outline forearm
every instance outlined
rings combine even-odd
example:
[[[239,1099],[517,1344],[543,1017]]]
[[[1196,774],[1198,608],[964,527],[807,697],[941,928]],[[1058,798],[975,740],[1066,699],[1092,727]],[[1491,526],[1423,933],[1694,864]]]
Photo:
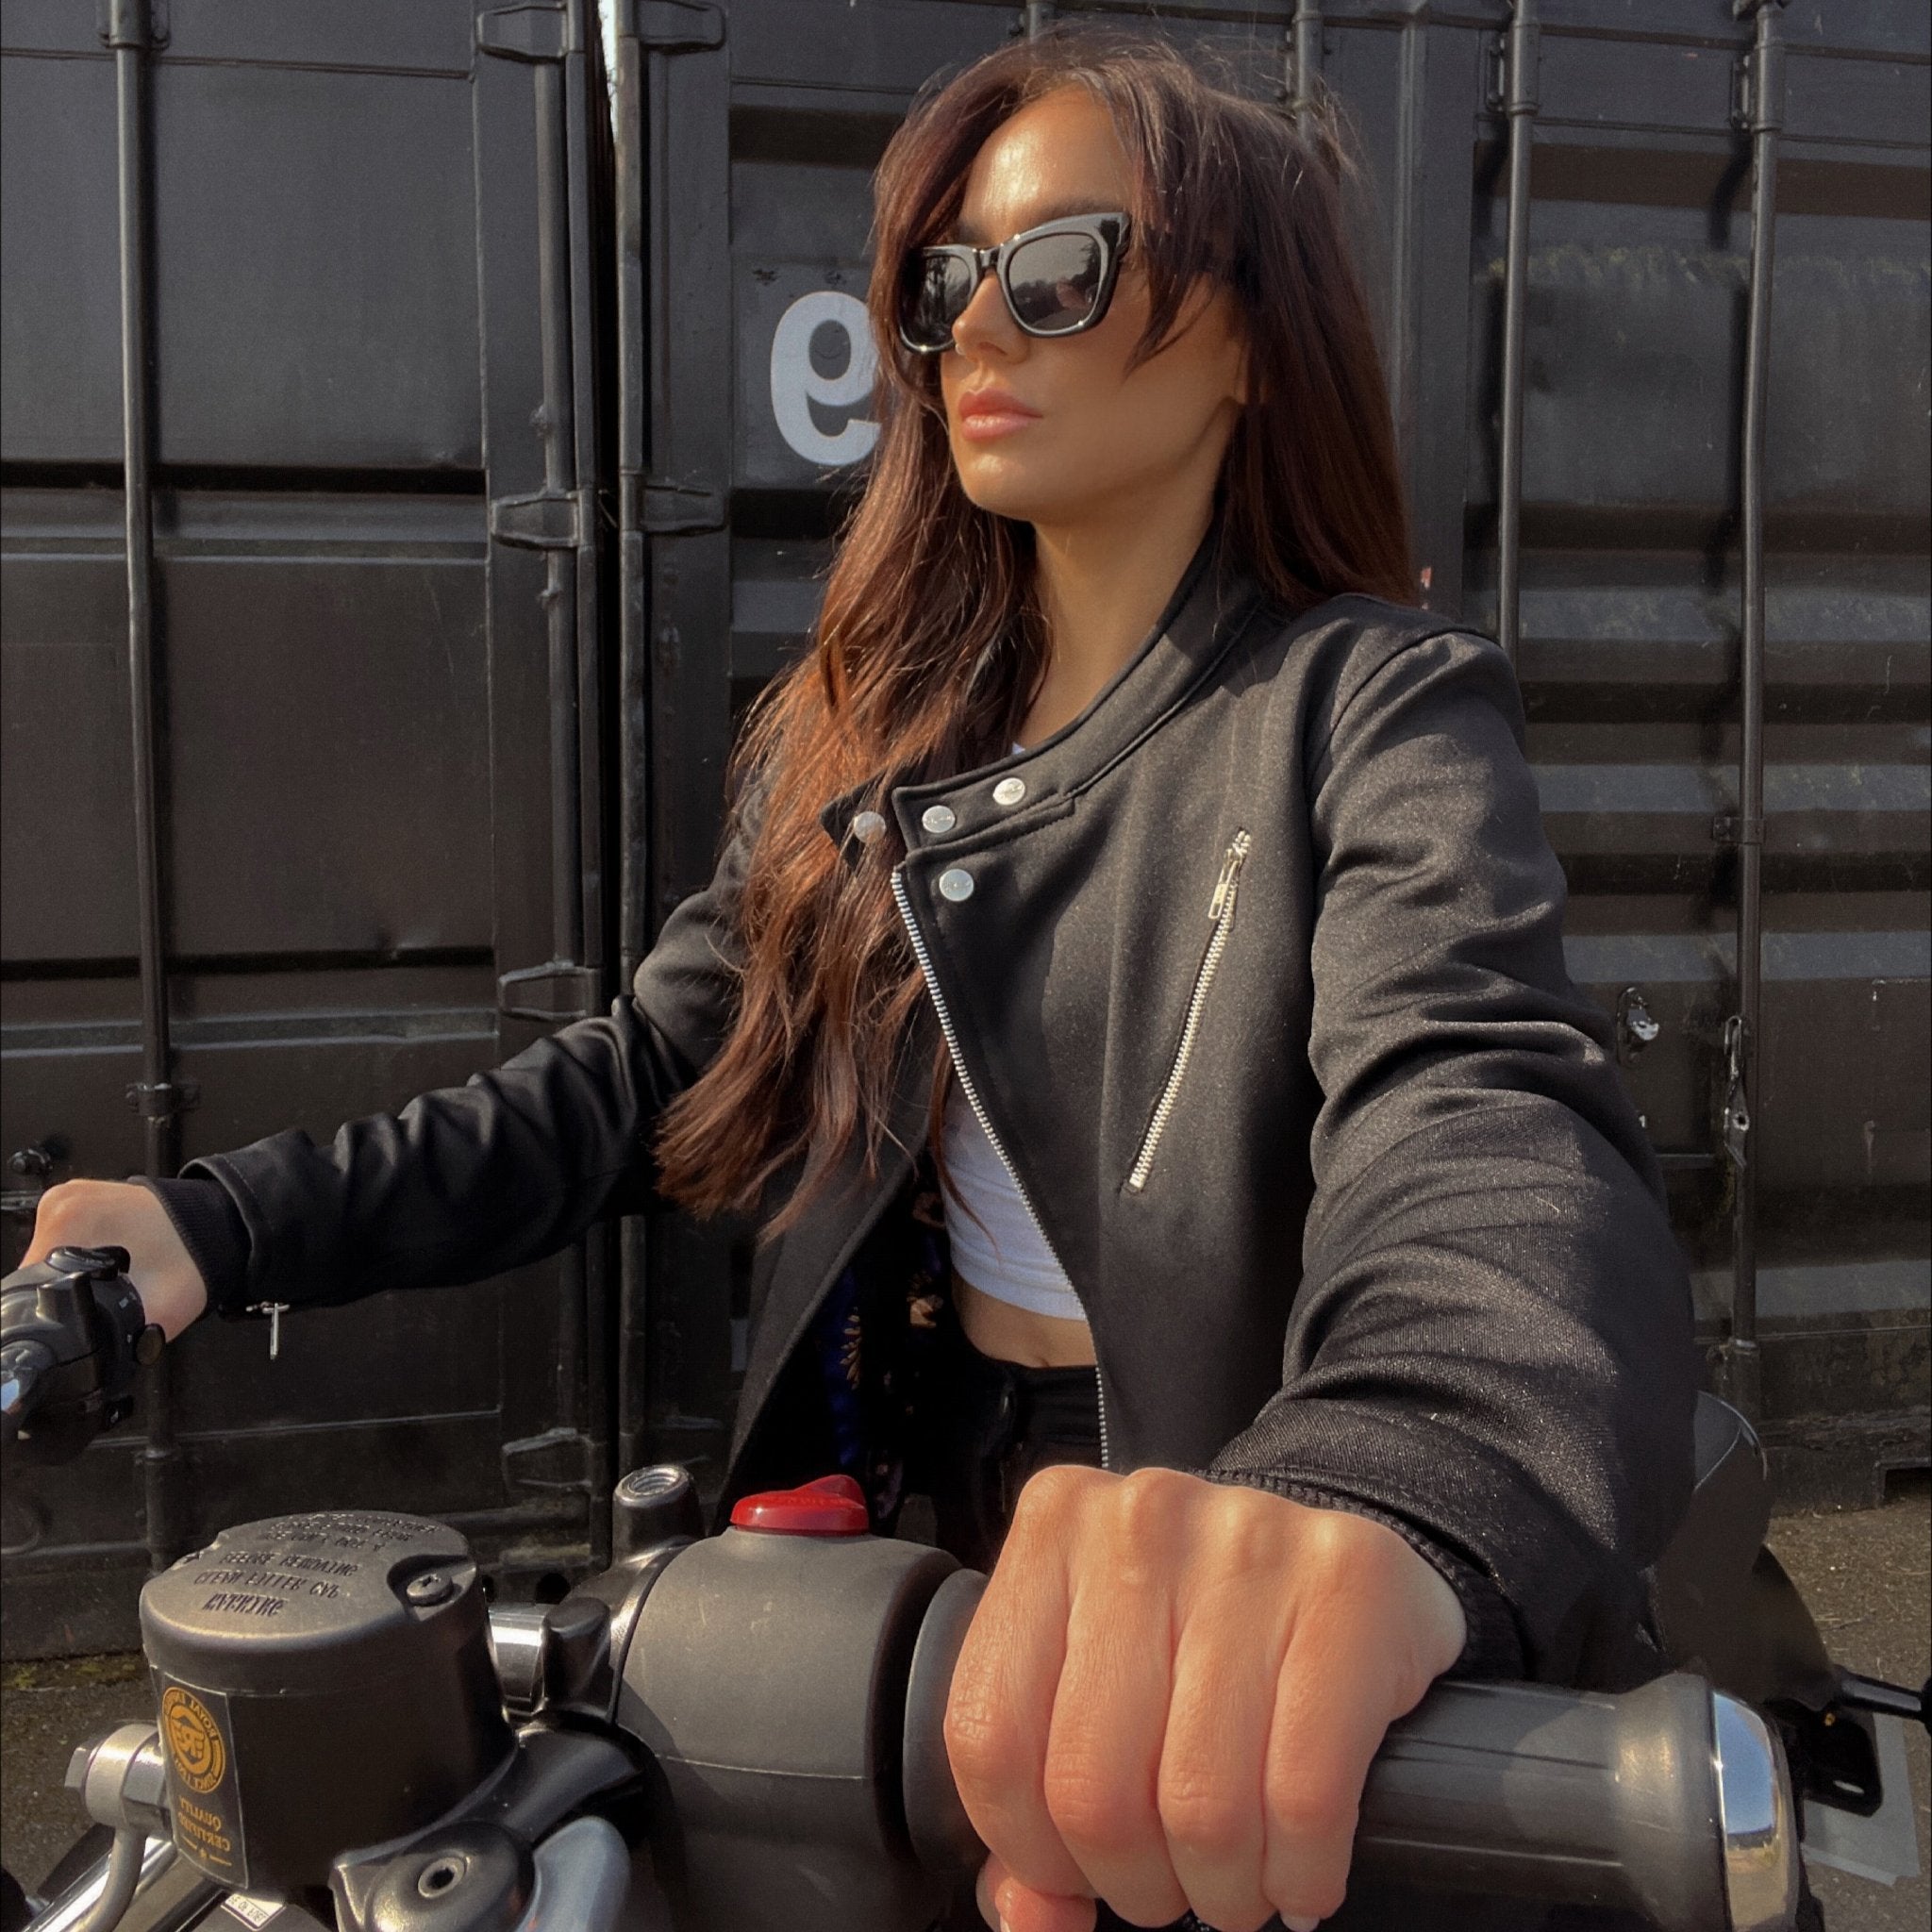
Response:
[[[209,1281],[215,1304],[225,1313],[261,1301],[295,1307],[333,1305],[390,1289],[476,1280],[558,1251],[603,1215],[646,1205],[652,1185],[647,1138],[662,1108],[690,1074],[628,997],[607,1017],[579,1022],[464,1086],[423,1095],[396,1113],[371,1116],[344,1124],[325,1146],[295,1129],[188,1165],[182,1178],[219,1185],[246,1240],[243,1281]]]

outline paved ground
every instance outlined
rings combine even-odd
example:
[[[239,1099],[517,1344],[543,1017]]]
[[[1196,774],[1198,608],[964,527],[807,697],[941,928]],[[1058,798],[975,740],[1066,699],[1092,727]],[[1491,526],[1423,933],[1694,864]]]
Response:
[[[1928,1549],[1932,1549],[1932,1493],[1922,1480],[1879,1510],[1786,1517],[1774,1523],[1771,1541],[1817,1615],[1835,1657],[1851,1668],[1917,1686],[1932,1668],[1932,1575],[1928,1575]],[[72,1840],[81,1820],[75,1803],[60,1785],[73,1742],[119,1720],[143,1714],[147,1692],[137,1657],[106,1657],[11,1667],[0,1690],[0,1859],[30,1883],[38,1881]],[[1908,1743],[1920,1838],[1922,1876],[1889,1890],[1826,1871],[1816,1879],[1831,1932],[1924,1932],[1932,1915],[1932,1847],[1927,1841],[1929,1774],[1926,1735],[1914,1726]]]
[[[1922,1476],[1880,1510],[1794,1515],[1774,1521],[1769,1541],[1810,1605],[1835,1661],[1864,1674],[1917,1687],[1932,1670],[1932,1492]],[[1920,1877],[1887,1889],[1827,1870],[1813,1874],[1830,1932],[1925,1932],[1932,1916],[1932,1837],[1928,1837],[1928,1792],[1932,1792],[1926,1731],[1913,1724],[1906,1735],[1919,1837]]]

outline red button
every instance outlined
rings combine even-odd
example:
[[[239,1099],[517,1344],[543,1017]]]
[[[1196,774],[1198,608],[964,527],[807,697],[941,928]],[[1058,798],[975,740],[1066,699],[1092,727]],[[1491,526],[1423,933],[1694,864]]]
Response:
[[[793,1490],[766,1491],[746,1495],[735,1503],[730,1519],[732,1526],[792,1535],[860,1535],[870,1532],[869,1511],[860,1486],[849,1475],[837,1474],[820,1478]]]

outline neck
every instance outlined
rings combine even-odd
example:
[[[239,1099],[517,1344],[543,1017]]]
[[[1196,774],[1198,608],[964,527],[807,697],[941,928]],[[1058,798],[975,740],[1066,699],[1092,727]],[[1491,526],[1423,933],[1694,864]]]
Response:
[[[1074,525],[1035,525],[1035,583],[1050,642],[1046,670],[1021,731],[1024,743],[1037,743],[1077,718],[1128,662],[1162,611],[1212,520],[1211,491],[1189,505],[1177,505],[1170,493],[1135,514],[1121,514],[1117,505],[1106,519]]]

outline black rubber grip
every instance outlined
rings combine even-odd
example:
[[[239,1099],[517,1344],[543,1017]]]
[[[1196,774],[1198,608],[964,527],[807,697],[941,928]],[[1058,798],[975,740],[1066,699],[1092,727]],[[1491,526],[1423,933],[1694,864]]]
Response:
[[[1366,1780],[1355,1853],[1356,1871],[1433,1889],[1621,1907],[1641,1914],[1661,1932],[1727,1932],[1729,1924],[1709,1684],[1680,1673],[1615,1697],[1513,1684],[1440,1682],[1416,1710],[1391,1726]]]

